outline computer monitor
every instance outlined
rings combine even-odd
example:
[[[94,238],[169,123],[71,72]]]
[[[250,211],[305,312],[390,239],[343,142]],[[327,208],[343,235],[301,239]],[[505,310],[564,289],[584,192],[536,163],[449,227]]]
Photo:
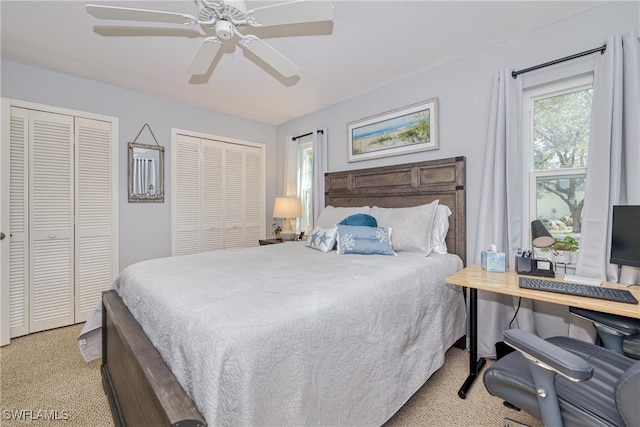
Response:
[[[611,252],[610,263],[636,267],[640,267],[640,206],[626,205],[613,206],[611,246]]]

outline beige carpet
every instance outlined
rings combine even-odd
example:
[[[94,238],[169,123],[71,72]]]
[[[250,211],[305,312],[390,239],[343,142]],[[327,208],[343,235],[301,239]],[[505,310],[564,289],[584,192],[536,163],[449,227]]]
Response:
[[[0,349],[0,426],[36,426],[49,425],[93,427],[113,426],[107,399],[103,392],[99,370],[100,361],[85,363],[77,348],[76,339],[83,325],[69,327],[38,333],[12,340],[11,344]],[[526,413],[513,411],[503,406],[500,399],[490,396],[483,387],[481,380],[476,382],[466,400],[457,397],[457,390],[466,377],[468,369],[468,353],[458,349],[451,349],[447,354],[445,364],[385,426],[502,426],[504,416],[536,427],[542,425]]]

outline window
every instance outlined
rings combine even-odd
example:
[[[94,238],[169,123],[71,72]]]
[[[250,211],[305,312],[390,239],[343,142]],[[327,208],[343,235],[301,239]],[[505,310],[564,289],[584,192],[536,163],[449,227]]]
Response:
[[[530,220],[539,219],[543,222],[554,237],[561,238],[568,236],[580,240],[582,210],[584,205],[586,168],[588,155],[592,94],[592,78],[580,78],[553,84],[526,91],[523,98],[524,119],[525,166],[525,171],[528,175],[525,179],[529,188],[527,202]],[[528,236],[528,231],[523,235]]]
[[[298,163],[297,196],[301,199],[302,205],[302,216],[298,222],[298,230],[309,233],[313,224],[313,150],[312,141],[302,142],[301,140],[298,145]]]

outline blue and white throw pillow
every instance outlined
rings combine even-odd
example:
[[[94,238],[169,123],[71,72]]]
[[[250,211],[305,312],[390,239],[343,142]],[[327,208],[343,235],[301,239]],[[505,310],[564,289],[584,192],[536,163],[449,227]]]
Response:
[[[355,226],[343,225],[337,225],[338,233],[338,241],[337,250],[338,254],[362,254],[369,255],[373,254],[388,255],[395,255],[391,243],[391,228],[381,227]]]
[[[316,227],[307,238],[306,245],[314,249],[316,249],[326,253],[327,252],[333,249],[336,241],[337,233],[337,228],[333,227],[328,229],[324,229],[320,227]]]

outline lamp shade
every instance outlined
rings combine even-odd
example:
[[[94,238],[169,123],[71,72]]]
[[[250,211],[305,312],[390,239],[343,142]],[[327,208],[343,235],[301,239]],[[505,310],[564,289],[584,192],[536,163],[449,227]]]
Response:
[[[293,218],[298,218],[302,217],[302,207],[300,198],[290,197],[277,197],[274,204],[273,217],[276,218],[282,218],[286,219]]]
[[[555,239],[546,228],[543,223],[539,220],[535,220],[531,222],[531,232],[532,244],[534,247],[543,248],[551,246],[555,243]]]

